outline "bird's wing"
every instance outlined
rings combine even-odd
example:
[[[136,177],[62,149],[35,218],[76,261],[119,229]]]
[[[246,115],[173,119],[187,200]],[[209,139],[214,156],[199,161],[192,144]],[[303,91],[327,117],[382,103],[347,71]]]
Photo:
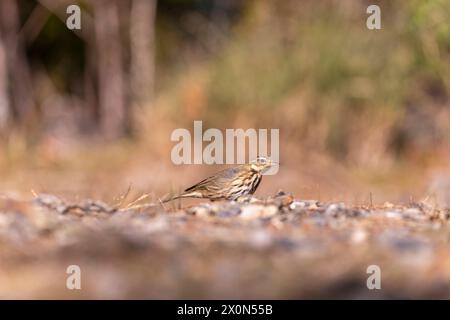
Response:
[[[214,175],[209,177],[190,187],[185,190],[184,192],[188,192],[197,190],[202,189],[206,186],[219,185],[219,186],[233,178],[238,175],[241,170],[241,167],[233,167],[235,168],[230,168],[220,171]]]

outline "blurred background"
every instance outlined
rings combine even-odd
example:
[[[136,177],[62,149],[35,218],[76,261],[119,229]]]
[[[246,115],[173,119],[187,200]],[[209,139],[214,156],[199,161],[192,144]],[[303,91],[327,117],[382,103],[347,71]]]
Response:
[[[193,120],[203,120],[203,128],[280,128],[280,171],[276,176],[266,176],[257,194],[261,196],[272,195],[282,188],[299,198],[367,204],[370,198],[376,203],[429,199],[445,205],[450,203],[450,0],[377,1],[335,0],[322,1],[216,0],[101,0],[95,1],[1,0],[0,8],[0,194],[32,197],[32,191],[51,193],[75,199],[94,196],[110,203],[129,189],[136,195],[146,193],[153,200],[173,190],[181,190],[221,167],[202,165],[174,166],[169,154],[174,144],[169,136],[175,128],[193,129]],[[77,3],[81,8],[81,31],[66,28],[67,6]],[[366,28],[367,8],[372,3],[381,7],[381,31]]]

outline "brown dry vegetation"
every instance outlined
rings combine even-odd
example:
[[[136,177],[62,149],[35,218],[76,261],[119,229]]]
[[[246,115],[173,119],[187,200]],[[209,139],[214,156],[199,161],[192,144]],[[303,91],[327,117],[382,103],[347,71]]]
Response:
[[[145,52],[132,52],[128,31],[132,26],[128,17],[134,5],[143,1],[116,2],[120,19],[114,22],[123,31],[121,44],[124,91],[133,98],[136,90],[142,94],[150,92],[152,86],[139,90],[131,85],[134,77],[154,78],[156,92],[145,100],[132,99],[120,107],[128,109],[132,132],[131,137],[111,141],[102,136],[101,108],[107,108],[98,98],[106,89],[96,79],[109,79],[95,68],[99,55],[108,59],[108,51],[97,47],[90,37],[78,36],[65,28],[58,15],[64,8],[64,1],[53,7],[45,7],[33,1],[5,1],[3,12],[9,12],[6,3],[15,3],[19,12],[16,23],[27,26],[16,36],[26,54],[21,62],[29,71],[34,90],[28,94],[33,110],[25,122],[10,116],[1,134],[0,153],[1,193],[29,196],[30,190],[55,194],[74,199],[88,197],[111,201],[131,185],[133,192],[163,195],[172,190],[179,190],[218,169],[207,166],[174,166],[170,160],[170,133],[177,128],[192,128],[193,120],[204,120],[204,128],[280,128],[280,150],[282,167],[277,177],[268,177],[259,190],[261,196],[273,194],[278,189],[288,190],[300,198],[314,198],[325,201],[343,201],[354,204],[366,204],[371,192],[376,203],[419,200],[435,195],[445,205],[449,204],[448,187],[450,179],[449,75],[448,68],[449,55],[448,0],[398,2],[380,1],[383,17],[383,29],[371,32],[365,26],[366,4],[362,2],[329,0],[319,4],[314,1],[284,1],[280,4],[269,1],[230,2],[230,7],[211,9],[204,3],[163,1],[159,3],[154,29],[146,28],[149,37],[155,32],[155,53],[155,74],[127,55],[142,57]],[[106,17],[87,0],[83,33],[96,34],[92,22]],[[24,90],[11,76],[16,74],[14,66],[7,65],[11,89]],[[13,90],[8,94],[13,108],[17,97]],[[121,114],[111,107],[105,114]],[[29,31],[36,22],[39,34]],[[143,72],[131,76],[131,70]]]
[[[370,31],[365,27],[367,0],[273,1],[169,0],[159,1],[141,0],[82,1],[82,32],[72,32],[63,25],[68,1],[0,0],[0,298],[450,298],[450,242],[449,233],[450,183],[450,0],[377,1],[382,11],[382,30]],[[192,129],[193,120],[203,120],[204,128],[280,128],[280,172],[275,176],[264,176],[253,204],[209,203],[189,199],[162,206],[157,199],[191,185],[222,167],[202,165],[175,166],[170,159],[172,130],[180,128]],[[65,286],[67,265],[78,264],[82,269],[82,291],[69,291]],[[378,264],[382,270],[382,291],[366,290],[367,265]],[[272,197],[280,189],[293,196]]]

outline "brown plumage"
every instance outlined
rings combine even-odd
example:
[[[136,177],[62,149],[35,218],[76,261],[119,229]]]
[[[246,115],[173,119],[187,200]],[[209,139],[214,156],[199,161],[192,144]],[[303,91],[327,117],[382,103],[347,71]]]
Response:
[[[243,196],[251,195],[255,192],[261,181],[264,172],[273,165],[272,161],[263,157],[259,157],[250,163],[227,169],[221,171],[212,176],[207,178],[188,188],[181,194],[163,201],[166,202],[180,198],[206,198],[213,201],[218,200],[236,200]]]

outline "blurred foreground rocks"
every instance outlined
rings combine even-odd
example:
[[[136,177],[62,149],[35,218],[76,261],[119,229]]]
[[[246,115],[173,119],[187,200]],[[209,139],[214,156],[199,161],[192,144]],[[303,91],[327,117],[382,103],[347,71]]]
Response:
[[[381,206],[349,206],[344,203],[324,203],[314,200],[300,200],[287,193],[281,192],[265,199],[251,198],[241,202],[200,202],[196,206],[180,207],[180,202],[126,207],[114,207],[100,201],[87,200],[71,203],[52,195],[37,195],[31,202],[0,197],[0,298],[61,298],[65,299],[132,298],[365,298],[450,298],[450,210],[421,203],[411,203],[404,206],[387,203]],[[78,265],[81,270],[81,290],[66,289],[67,269],[69,265]],[[372,265],[379,266],[382,278],[380,290],[369,290],[366,285],[368,276],[367,268]]]

